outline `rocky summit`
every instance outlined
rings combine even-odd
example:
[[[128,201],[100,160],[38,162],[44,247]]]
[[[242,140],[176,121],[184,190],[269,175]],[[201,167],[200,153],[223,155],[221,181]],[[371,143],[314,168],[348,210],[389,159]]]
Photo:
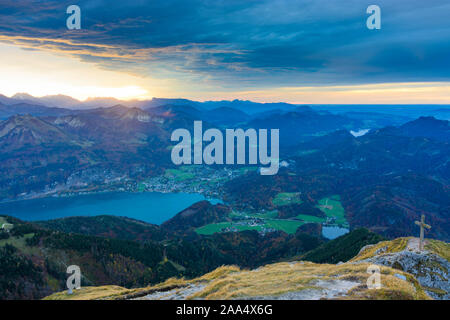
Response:
[[[356,259],[358,263],[368,263],[392,267],[403,271],[413,275],[417,279],[428,295],[434,299],[443,299],[448,300],[450,296],[449,269],[450,271],[449,255],[449,245],[445,243],[433,240],[426,241],[425,250],[421,251],[419,248],[419,238],[408,238],[405,244],[406,239],[401,239],[404,247],[393,251],[389,249],[389,242],[383,242],[376,245],[369,245],[361,249],[360,253]],[[365,257],[370,250],[374,255],[370,257]]]

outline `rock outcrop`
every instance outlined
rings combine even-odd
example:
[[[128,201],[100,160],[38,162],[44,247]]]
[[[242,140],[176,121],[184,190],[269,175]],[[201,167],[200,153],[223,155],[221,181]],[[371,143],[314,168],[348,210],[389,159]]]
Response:
[[[432,240],[425,243],[425,250],[419,251],[419,240],[416,238],[408,238],[404,246],[393,250],[390,247],[391,242],[382,242],[376,245],[367,246],[361,249],[360,253],[353,260],[357,263],[369,263],[391,267],[412,274],[419,282],[429,296],[435,299],[443,299],[448,300],[450,297],[450,286],[449,277],[450,263],[448,258],[442,257],[436,249],[440,247],[447,247],[442,250],[448,252],[450,246],[444,243]],[[366,257],[368,251],[373,251],[372,256]]]

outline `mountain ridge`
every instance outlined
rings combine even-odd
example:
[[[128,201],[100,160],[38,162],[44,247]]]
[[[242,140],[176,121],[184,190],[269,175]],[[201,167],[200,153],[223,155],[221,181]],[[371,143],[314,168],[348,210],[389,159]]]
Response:
[[[399,238],[394,240],[381,242],[371,246],[364,247],[357,256],[348,262],[334,265],[326,264],[318,264],[302,261],[284,262],[266,265],[254,270],[242,270],[234,266],[224,266],[193,280],[171,279],[154,286],[130,290],[115,287],[83,288],[70,295],[65,292],[56,293],[45,298],[46,300],[75,299],[105,299],[110,300],[135,299],[142,300],[165,299],[217,299],[221,300],[236,299],[278,299],[291,300],[338,299],[342,300],[353,299],[374,299],[395,300],[399,299],[416,300],[431,300],[430,294],[436,299],[443,299],[448,292],[448,283],[440,284],[436,288],[424,287],[423,278],[417,279],[415,275],[406,271],[399,265],[388,266],[378,260],[388,255],[397,255],[409,249],[409,244],[413,238]],[[447,278],[450,266],[448,256],[450,250],[450,245],[439,241],[429,240],[425,251],[414,253],[423,260],[431,256],[438,256],[440,265],[426,271],[424,276],[429,275],[439,268],[445,268]],[[373,268],[374,264],[380,269],[380,289],[372,289],[368,287],[369,268]],[[367,264],[367,257],[373,258]]]

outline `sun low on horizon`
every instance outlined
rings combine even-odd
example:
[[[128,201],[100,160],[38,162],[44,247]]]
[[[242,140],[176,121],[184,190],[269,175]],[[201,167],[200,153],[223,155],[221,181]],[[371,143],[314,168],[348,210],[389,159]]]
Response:
[[[0,0],[0,302],[15,315],[30,308],[17,308],[19,301],[99,301],[128,314],[141,305],[145,314],[172,318],[225,319],[246,315],[248,319],[287,319],[320,311],[346,315],[365,316],[353,308],[352,301],[385,301],[404,314],[423,307],[420,301],[436,300],[432,309],[450,298],[450,0],[126,0]],[[67,315],[68,307],[59,314],[52,303],[42,303],[52,309],[42,314]],[[334,303],[328,308],[317,308],[312,300]],[[407,309],[394,303],[409,300]],[[133,309],[124,306],[125,301],[133,301]],[[388,314],[382,305],[376,311]]]
[[[450,104],[450,76],[448,60],[449,48],[444,39],[450,39],[450,27],[443,13],[450,5],[440,0],[425,8],[419,5],[410,8],[380,0],[381,18],[379,29],[371,30],[366,27],[368,16],[365,6],[357,2],[342,4],[338,1],[326,2],[322,0],[315,4],[280,1],[274,6],[267,1],[237,5],[234,1],[224,6],[201,0],[196,11],[180,1],[171,1],[165,6],[161,1],[144,7],[139,1],[131,1],[127,4],[80,1],[77,5],[80,9],[80,29],[69,30],[65,22],[71,15],[66,13],[66,6],[59,2],[49,1],[43,6],[36,5],[33,1],[17,3],[0,12],[0,94],[8,96],[23,92],[37,97],[61,94],[83,101],[93,97],[110,97],[122,100],[146,100],[154,97],[169,98],[185,98],[199,101],[214,100],[251,100],[257,102],[286,102],[300,104]]]
[[[24,50],[19,47],[0,44],[0,69],[8,76],[0,78],[0,93],[10,97],[18,93],[26,93],[37,97],[62,94],[82,101],[94,97],[111,97],[124,100],[137,99],[148,99],[153,97],[151,93],[145,86],[144,79],[126,73],[101,69],[94,65],[82,62],[72,58],[50,52],[30,51]]]

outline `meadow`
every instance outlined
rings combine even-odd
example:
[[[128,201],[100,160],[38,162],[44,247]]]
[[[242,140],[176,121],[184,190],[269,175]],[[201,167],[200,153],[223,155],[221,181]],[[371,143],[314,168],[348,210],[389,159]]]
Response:
[[[232,211],[228,216],[232,221],[214,223],[203,226],[196,229],[197,233],[203,235],[210,235],[217,232],[232,231],[241,231],[248,230],[265,231],[278,230],[283,231],[289,234],[294,234],[301,225],[308,223],[317,223],[348,228],[349,224],[345,218],[345,211],[340,201],[340,195],[333,195],[319,200],[317,206],[327,217],[320,217],[309,215],[299,214],[293,218],[287,219],[278,219],[278,209],[259,212],[244,212]],[[272,201],[273,205],[277,207],[294,204],[301,204],[300,193],[284,192],[276,195]]]

